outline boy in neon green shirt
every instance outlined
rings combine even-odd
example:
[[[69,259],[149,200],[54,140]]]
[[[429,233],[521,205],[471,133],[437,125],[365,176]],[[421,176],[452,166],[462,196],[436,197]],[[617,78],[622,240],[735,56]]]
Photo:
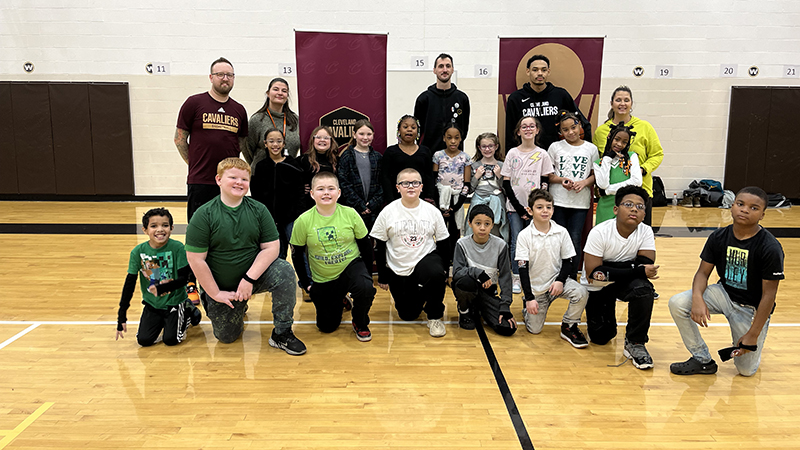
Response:
[[[352,325],[357,338],[363,342],[371,340],[368,313],[376,293],[370,273],[372,258],[372,247],[366,227],[360,215],[352,208],[336,203],[341,193],[336,175],[329,172],[319,172],[312,180],[310,193],[316,205],[295,220],[290,243],[293,247],[292,260],[302,286],[311,285],[310,296],[317,313],[316,320],[318,329],[325,333],[331,333],[339,327],[346,304],[342,300],[349,291],[352,299]],[[301,256],[307,250],[313,285],[308,280]]]

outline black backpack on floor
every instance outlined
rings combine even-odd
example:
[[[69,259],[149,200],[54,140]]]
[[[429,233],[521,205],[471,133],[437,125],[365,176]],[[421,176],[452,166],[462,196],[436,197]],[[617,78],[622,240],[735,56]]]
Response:
[[[663,182],[659,176],[653,176],[653,206],[656,207],[667,206],[668,203]]]

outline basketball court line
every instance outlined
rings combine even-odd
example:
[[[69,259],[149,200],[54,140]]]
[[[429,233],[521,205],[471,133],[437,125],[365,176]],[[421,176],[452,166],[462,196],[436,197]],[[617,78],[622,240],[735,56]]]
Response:
[[[144,235],[140,224],[124,223],[117,224],[95,223],[86,224],[75,223],[0,223],[0,234],[42,234],[107,235]],[[711,227],[703,226],[692,227],[686,226],[654,226],[653,230],[656,237],[664,238],[683,237],[707,238],[711,233],[720,227],[715,226]],[[800,238],[800,227],[771,227],[765,226],[764,228],[771,232],[776,238]],[[185,236],[187,224],[175,224],[172,234]]]
[[[0,449],[4,448],[9,444],[17,437],[38,418],[54,405],[54,402],[46,402],[24,420],[16,427],[12,430],[0,430],[0,436],[4,436],[0,441]]]
[[[28,327],[24,330],[18,333],[12,337],[0,344],[0,349],[1,349],[12,343],[35,329],[41,325],[40,323],[34,323]]]
[[[523,450],[535,450],[520,413],[515,402],[509,386],[503,374],[487,335],[484,328],[481,320],[476,320],[476,329],[488,361],[490,368],[492,371],[518,438],[521,446]]]
[[[117,321],[61,321],[39,320],[26,320],[14,321],[0,320],[0,325],[109,325],[116,325]],[[384,325],[410,325],[427,324],[427,321],[379,321],[371,320],[369,324]],[[768,327],[800,327],[800,323],[770,323]],[[245,324],[258,325],[272,325],[274,321],[244,321]],[[674,327],[676,326],[673,322],[657,323],[650,323],[651,327]],[[708,327],[730,327],[727,322],[708,323]],[[316,321],[294,321],[293,324],[298,325],[315,325]],[[562,322],[546,322],[544,326],[560,326]],[[451,321],[441,321],[445,324],[450,325],[458,325],[458,320]],[[626,326],[628,323],[623,321],[616,323],[620,326]],[[139,321],[128,321],[127,324],[139,324]],[[340,323],[343,325],[351,324],[351,321],[343,321]],[[200,323],[210,325],[211,321],[205,320]],[[33,330],[23,330],[22,335]],[[578,325],[587,325],[583,322]],[[12,338],[16,340],[16,336]]]

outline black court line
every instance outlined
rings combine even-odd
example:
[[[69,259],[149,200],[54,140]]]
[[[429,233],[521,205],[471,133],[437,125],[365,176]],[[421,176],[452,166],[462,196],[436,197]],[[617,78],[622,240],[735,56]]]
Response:
[[[51,223],[47,224],[37,223],[0,223],[0,234],[85,234],[128,235],[143,234],[141,224],[104,224],[100,223],[86,224],[67,224]],[[657,237],[691,237],[706,238],[718,227],[660,227],[656,226],[652,228]],[[777,228],[767,228],[776,238],[800,238],[800,228]],[[186,234],[186,224],[175,224],[173,234]]]
[[[476,328],[489,363],[506,406],[508,412],[523,450],[535,450],[523,421],[501,369],[487,336],[480,318],[476,316]]]
[[[141,224],[101,224],[97,223],[91,224],[44,224],[36,223],[16,224],[0,223],[0,234],[75,234],[79,235],[83,234],[90,235],[130,235],[143,234]],[[175,224],[173,234],[185,234],[187,225],[183,224]]]

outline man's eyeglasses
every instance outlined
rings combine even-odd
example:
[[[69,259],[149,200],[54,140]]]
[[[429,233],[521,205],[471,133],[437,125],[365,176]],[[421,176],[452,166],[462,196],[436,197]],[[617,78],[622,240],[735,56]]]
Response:
[[[218,72],[216,73],[212,73],[212,75],[218,78],[223,79],[232,79],[236,76],[235,75],[234,73],[226,73]]]
[[[636,208],[638,210],[642,211],[646,208],[645,204],[639,203],[635,204],[632,202],[624,202],[620,204],[620,205],[630,209]]]
[[[416,181],[406,181],[398,182],[397,184],[405,188],[412,187],[418,187],[422,185],[422,181],[418,181],[414,180]]]

